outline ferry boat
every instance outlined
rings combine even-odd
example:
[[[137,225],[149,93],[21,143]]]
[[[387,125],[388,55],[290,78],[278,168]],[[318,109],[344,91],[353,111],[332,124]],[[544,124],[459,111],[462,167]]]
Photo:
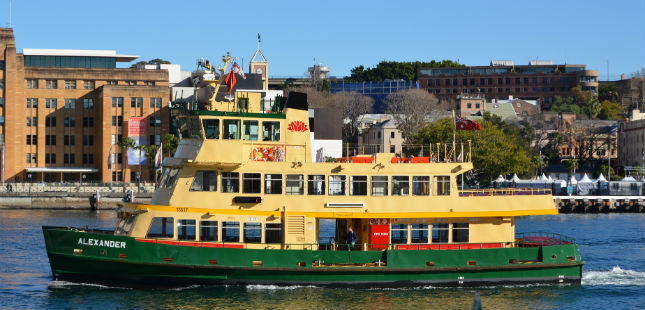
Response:
[[[583,263],[577,246],[571,238],[548,233],[515,234],[515,218],[521,216],[558,214],[549,189],[462,190],[458,185],[458,178],[473,168],[469,145],[436,145],[428,157],[402,158],[389,153],[345,157],[333,162],[313,162],[306,94],[291,92],[284,103],[265,108],[260,93],[238,91],[231,102],[215,101],[216,91],[206,110],[183,111],[177,118],[181,138],[177,153],[163,162],[164,171],[158,188],[149,204],[125,203],[117,209],[118,222],[114,230],[45,226],[43,232],[53,277],[59,279],[131,286],[177,286],[195,284],[250,284],[382,287],[429,285],[436,286],[470,286],[527,283],[580,283]],[[330,223],[332,238],[323,238],[325,225]],[[218,89],[221,79],[211,82]],[[226,57],[222,76],[230,59]],[[459,147],[463,156],[455,156]]]

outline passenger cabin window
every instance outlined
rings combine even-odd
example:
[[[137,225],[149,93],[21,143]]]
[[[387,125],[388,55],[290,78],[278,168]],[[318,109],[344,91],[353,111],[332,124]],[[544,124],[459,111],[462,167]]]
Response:
[[[223,222],[222,223],[222,241],[225,242],[239,242],[240,240],[240,227],[239,222],[235,221],[225,221]]]
[[[441,224],[432,224],[432,243],[448,243],[448,241],[449,230],[448,224],[439,223]]]
[[[450,177],[448,176],[435,176],[434,178],[435,188],[435,192],[434,194],[439,196],[444,195],[450,195]]]
[[[240,139],[240,120],[224,120],[223,123],[224,126],[223,131],[223,139],[231,139],[235,140]]]
[[[219,127],[220,123],[219,119],[206,119],[202,121],[206,138],[207,139],[219,139],[220,133],[220,129]]]
[[[453,223],[452,226],[453,226],[452,231],[452,241],[454,242],[458,242],[465,243],[469,242],[469,223]]]
[[[221,175],[222,188],[221,191],[225,193],[238,193],[239,191],[239,173],[237,172],[222,172]]]
[[[265,194],[282,194],[282,175],[280,174],[265,174]]]
[[[280,139],[280,122],[274,122],[264,121],[262,124],[262,141],[279,141]]]
[[[216,221],[200,221],[200,241],[217,241],[218,239],[218,222]]]
[[[177,125],[178,131],[180,135],[180,139],[189,138],[190,138],[190,133],[188,124],[186,118],[182,117],[178,117],[176,123],[177,121]]]
[[[151,223],[150,227],[146,236],[148,238],[174,238],[174,218],[170,217],[154,217]]]
[[[243,193],[261,193],[261,174],[259,173],[244,173],[243,176]]]
[[[178,240],[196,240],[196,221],[194,220],[178,220],[177,228],[178,230]]]
[[[304,176],[301,174],[290,174],[286,175],[286,194],[289,195],[303,195],[304,193]]]
[[[329,176],[329,195],[346,195],[346,176],[342,175],[333,175]]]
[[[244,140],[253,141],[257,141],[258,139],[258,132],[259,130],[258,121],[257,121],[248,120],[243,122],[244,128],[244,134],[243,138]]]
[[[409,176],[393,176],[392,179],[392,195],[395,196],[405,196],[409,195]]]
[[[411,243],[418,243],[427,244],[428,242],[428,224],[412,224],[411,227]]]
[[[358,195],[363,196],[367,195],[367,176],[350,176],[350,195]]]
[[[309,175],[308,178],[308,194],[311,195],[324,195],[325,193],[325,176],[323,175]]]
[[[425,196],[429,195],[430,186],[429,188],[430,179],[429,176],[414,176],[413,179],[413,195],[418,195]]]
[[[266,223],[265,226],[265,243],[269,244],[270,243],[282,243],[282,224],[280,223]]]
[[[190,188],[190,191],[217,191],[217,171],[197,171],[196,175]]]
[[[389,186],[388,181],[388,177],[386,176],[372,176],[372,183],[371,188],[372,196],[387,196],[388,194],[388,188]]]
[[[392,224],[391,227],[391,243],[394,244],[407,244],[408,230],[408,225],[406,224]]]
[[[244,223],[244,242],[247,243],[261,243],[262,225],[263,224],[259,223],[247,222],[249,223]]]

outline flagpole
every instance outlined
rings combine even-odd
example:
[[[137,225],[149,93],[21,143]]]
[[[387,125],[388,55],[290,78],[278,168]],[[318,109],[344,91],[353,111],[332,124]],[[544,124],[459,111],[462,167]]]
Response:
[[[456,111],[452,110],[453,128],[453,139],[452,143],[453,151],[453,156],[455,162],[456,160],[456,125],[455,112]]]

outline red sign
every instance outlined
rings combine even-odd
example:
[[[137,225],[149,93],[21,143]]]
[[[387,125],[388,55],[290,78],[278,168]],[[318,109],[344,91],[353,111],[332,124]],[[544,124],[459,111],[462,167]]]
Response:
[[[370,241],[373,249],[386,249],[390,241],[390,225],[386,224],[370,224]]]
[[[147,118],[143,117],[130,117],[128,120],[128,135],[129,137],[138,136],[146,136],[147,134],[147,128],[145,120]]]
[[[288,126],[288,130],[294,132],[292,131],[300,132],[304,132],[309,130],[308,125],[301,121],[292,121]]]

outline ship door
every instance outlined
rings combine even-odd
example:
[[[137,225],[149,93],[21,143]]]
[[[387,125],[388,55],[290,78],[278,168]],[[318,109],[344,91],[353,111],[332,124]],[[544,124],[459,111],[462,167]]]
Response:
[[[387,249],[388,245],[390,241],[390,227],[388,219],[370,219],[370,243],[372,249],[380,250]]]
[[[348,228],[350,224],[347,219],[336,219],[336,230],[335,234],[336,238],[336,243],[339,244],[345,244],[346,242],[345,238],[346,239]]]

